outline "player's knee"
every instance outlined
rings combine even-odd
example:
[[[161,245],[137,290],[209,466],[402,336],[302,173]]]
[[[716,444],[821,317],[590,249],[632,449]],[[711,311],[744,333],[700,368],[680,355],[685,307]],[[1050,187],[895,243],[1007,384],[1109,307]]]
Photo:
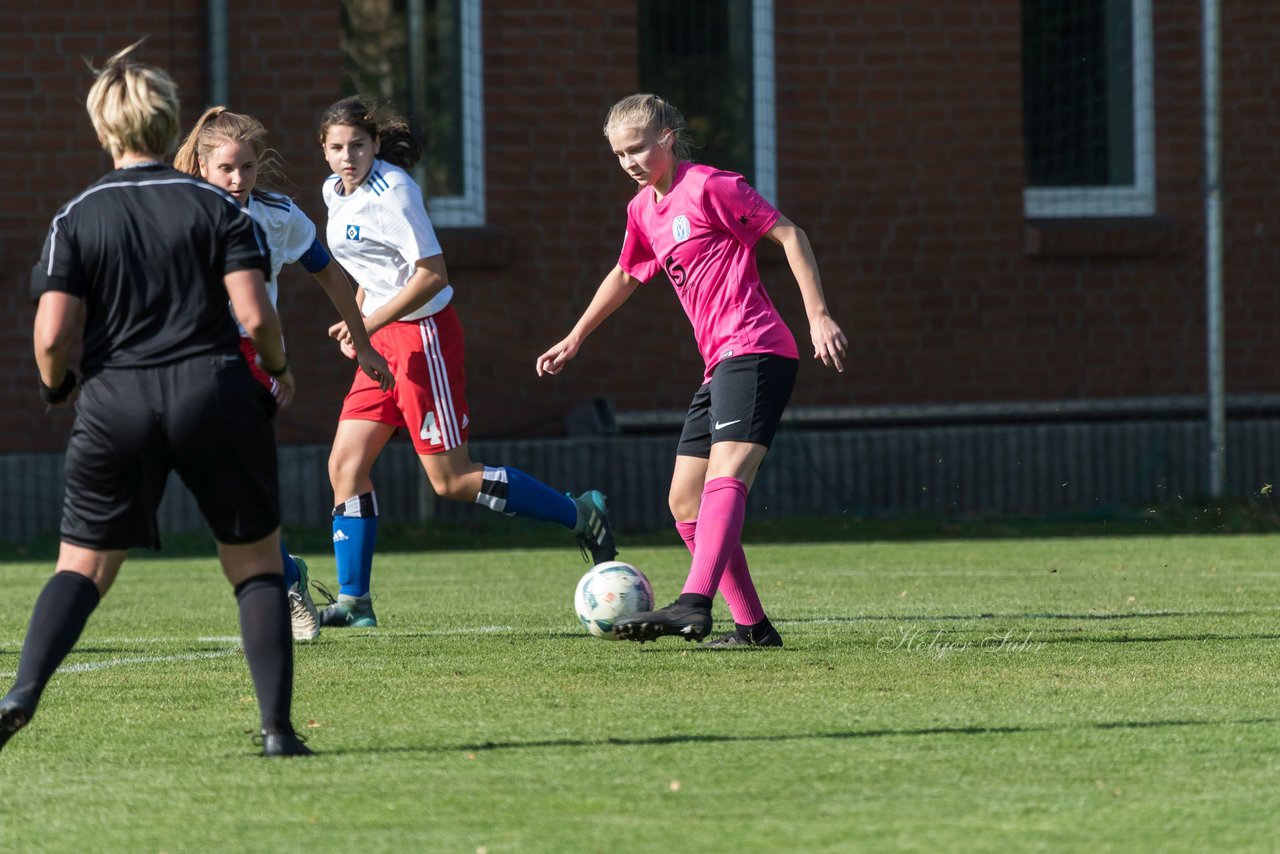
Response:
[[[336,486],[342,478],[344,467],[343,459],[336,455],[331,455],[328,461],[328,474],[331,484]]]
[[[360,462],[357,458],[347,455],[334,454],[329,458],[328,471],[330,482],[336,493],[341,492],[349,492],[353,489],[360,478]]]
[[[698,518],[699,500],[690,498],[682,494],[678,495],[673,492],[669,497],[669,509],[675,521],[688,521]]]
[[[442,474],[428,477],[434,492],[441,498],[454,501],[471,501],[475,499],[475,489],[469,486],[465,478],[449,474]]]

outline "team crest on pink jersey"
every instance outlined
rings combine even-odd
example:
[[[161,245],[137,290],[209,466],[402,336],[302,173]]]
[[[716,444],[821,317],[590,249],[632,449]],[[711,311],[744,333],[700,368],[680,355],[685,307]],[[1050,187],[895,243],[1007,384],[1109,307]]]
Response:
[[[691,235],[691,230],[689,221],[687,217],[683,215],[679,215],[673,220],[672,227],[672,234],[674,239],[678,242],[683,242],[689,239]]]

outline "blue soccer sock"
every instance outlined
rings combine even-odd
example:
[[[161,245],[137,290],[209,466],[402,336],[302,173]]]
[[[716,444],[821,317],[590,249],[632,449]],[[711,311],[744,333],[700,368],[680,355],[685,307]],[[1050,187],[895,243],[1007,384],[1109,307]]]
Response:
[[[571,498],[558,492],[531,476],[515,468],[485,466],[482,486],[475,502],[497,512],[521,517],[557,523],[572,530],[577,523],[577,507]]]
[[[290,588],[299,582],[301,577],[299,568],[290,553],[282,539],[280,543],[280,548],[282,559],[284,581],[286,588]]]
[[[351,498],[333,509],[333,543],[340,594],[363,597],[369,593],[372,562],[377,531],[377,510],[376,493],[370,492]]]

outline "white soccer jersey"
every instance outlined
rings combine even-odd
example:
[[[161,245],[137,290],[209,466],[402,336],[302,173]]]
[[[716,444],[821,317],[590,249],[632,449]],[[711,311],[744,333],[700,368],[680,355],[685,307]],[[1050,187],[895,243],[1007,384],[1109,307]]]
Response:
[[[265,284],[273,307],[277,305],[278,295],[278,276],[284,265],[298,261],[310,248],[315,241],[317,229],[309,217],[286,196],[270,193],[251,193],[247,210],[265,233],[270,253],[271,273]],[[241,337],[247,337],[246,331],[237,319],[237,324]]]
[[[323,194],[328,210],[326,235],[331,255],[339,261],[364,292],[363,313],[368,316],[393,298],[405,285],[413,273],[418,260],[441,255],[442,251],[426,210],[420,188],[403,169],[376,159],[367,178],[351,195],[343,195],[340,176],[334,174],[324,183]],[[447,306],[453,294],[452,286],[447,286],[420,309],[399,318],[403,320],[415,320],[435,314]]]

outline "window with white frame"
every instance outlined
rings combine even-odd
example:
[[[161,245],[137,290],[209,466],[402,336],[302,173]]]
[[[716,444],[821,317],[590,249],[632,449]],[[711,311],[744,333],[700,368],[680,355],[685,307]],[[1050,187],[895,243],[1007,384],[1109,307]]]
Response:
[[[481,0],[342,0],[341,12],[345,94],[374,95],[409,120],[417,137],[424,143],[424,156],[413,172],[425,195],[429,211],[436,226],[481,225],[485,223],[481,27]]]
[[[1022,0],[1023,94],[1025,155],[1028,176],[1023,200],[1025,215],[1032,218],[1145,216],[1155,213],[1151,0]]]
[[[639,79],[642,90],[659,95],[679,108],[692,132],[695,147],[694,160],[741,173],[767,200],[776,201],[776,161],[773,0],[639,0]]]

